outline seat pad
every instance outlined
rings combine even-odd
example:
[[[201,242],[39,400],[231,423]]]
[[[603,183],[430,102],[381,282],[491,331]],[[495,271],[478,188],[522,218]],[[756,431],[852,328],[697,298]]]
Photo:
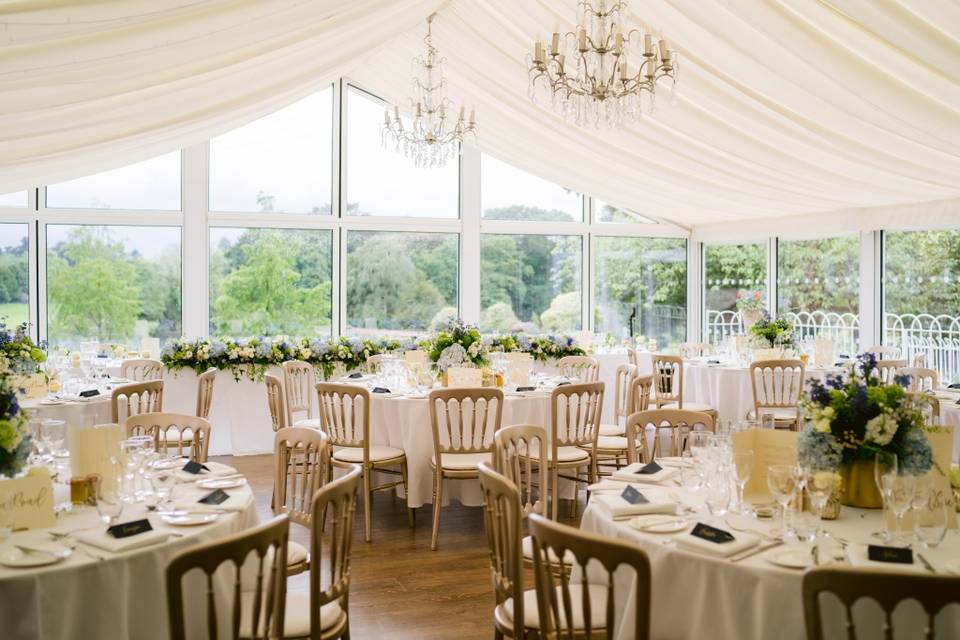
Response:
[[[374,462],[393,459],[404,455],[404,450],[384,445],[370,445],[369,450],[369,461]],[[363,463],[363,447],[343,447],[334,451],[333,458],[338,461],[352,463]]]
[[[606,605],[607,593],[605,587],[592,584],[588,586],[591,617],[591,627],[594,634],[605,626]],[[523,601],[524,626],[528,628],[539,628],[540,624],[535,591],[531,589],[524,592]],[[585,629],[582,605],[583,601],[583,587],[579,583],[569,586],[570,598],[573,611],[573,628],[578,629]],[[513,601],[511,597],[500,605],[500,610],[504,615],[505,619],[513,621]],[[559,612],[562,624],[566,625],[566,617],[565,608],[561,606]],[[557,587],[557,600],[562,602],[563,598],[561,588]]]
[[[473,470],[478,469],[479,463],[485,461],[490,463],[492,459],[492,455],[486,451],[481,453],[446,453],[442,454],[442,464],[444,469],[459,470]],[[431,465],[435,467],[436,463],[435,456],[431,456]]]

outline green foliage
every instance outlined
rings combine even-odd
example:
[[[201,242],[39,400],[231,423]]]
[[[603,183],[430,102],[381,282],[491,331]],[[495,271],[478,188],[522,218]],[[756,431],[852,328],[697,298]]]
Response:
[[[778,312],[820,310],[841,313],[859,314],[859,260],[860,242],[857,236],[842,236],[831,238],[796,241],[781,241],[778,245]]]
[[[576,327],[580,325],[581,305],[580,291],[573,291],[560,294],[552,300],[550,306],[541,316],[541,327],[547,331],[562,331],[572,327]]]
[[[946,230],[944,231],[896,232],[885,232],[884,256],[885,260],[884,289],[885,312],[901,314],[905,313],[960,316],[960,230]]]
[[[791,322],[783,318],[779,318],[772,320],[768,317],[764,317],[755,323],[750,329],[751,334],[765,341],[770,347],[779,346],[788,346],[793,344],[793,326]]]
[[[481,314],[481,325],[486,329],[490,331],[503,332],[513,331],[519,321],[510,305],[505,302],[497,302],[484,309]]]
[[[720,311],[735,309],[737,301],[736,294],[742,288],[757,288],[763,294],[766,272],[766,244],[747,244],[745,245],[708,245],[705,249],[705,300],[707,309]]]

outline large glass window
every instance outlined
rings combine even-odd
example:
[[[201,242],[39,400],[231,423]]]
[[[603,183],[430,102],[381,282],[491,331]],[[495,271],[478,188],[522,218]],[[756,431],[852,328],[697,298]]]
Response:
[[[581,288],[582,266],[582,240],[580,236],[558,235],[517,235],[483,234],[481,238],[481,328],[487,331],[573,331],[582,328],[582,303]]]
[[[483,218],[495,220],[550,221],[583,221],[582,197],[579,193],[561,187],[511,166],[487,155],[483,155],[481,161],[481,191]]]
[[[859,256],[860,244],[858,236],[841,236],[832,238],[792,241],[779,241],[778,246],[778,313],[792,321],[797,335],[802,339],[823,335],[834,338],[840,353],[851,355],[858,351],[859,331]]]
[[[717,344],[726,336],[738,334],[741,326],[737,303],[744,298],[766,307],[767,243],[733,245],[706,245],[703,250],[704,296],[706,339]]]
[[[29,320],[29,269],[28,224],[0,224],[0,317],[11,327]]]
[[[53,185],[46,187],[47,207],[140,210],[181,210],[181,153],[176,151],[128,166]]]
[[[210,210],[215,211],[240,212],[273,212],[331,214],[333,94],[332,88],[318,92],[287,107],[210,141]]]
[[[424,233],[373,231],[348,231],[347,239],[347,331],[360,334],[409,333],[424,332],[458,316],[459,238],[455,233]]]
[[[0,194],[0,207],[25,208],[28,204],[28,198],[26,190],[12,193]]]
[[[48,337],[51,344],[75,348],[84,339],[124,344],[139,350],[142,337],[157,337],[163,340],[181,335],[181,235],[179,227],[56,225],[46,225],[47,247],[47,309]]]
[[[960,345],[960,229],[943,231],[884,232],[883,297],[884,343],[899,348],[901,356],[912,362],[918,357],[921,365],[937,369],[945,382],[960,382],[960,359],[957,345]]]
[[[210,232],[210,331],[212,335],[242,336],[272,334],[300,335],[307,336],[330,334],[332,326],[332,232],[324,230],[242,228],[212,228]]]
[[[384,104],[358,89],[349,88],[347,92],[346,185],[346,215],[402,217],[455,218],[459,217],[459,163],[453,159],[441,168],[419,168],[392,144],[384,145],[381,130],[383,122]]]
[[[656,340],[659,348],[666,349],[684,340],[686,335],[686,241],[682,239],[629,237],[599,237],[595,239],[594,270],[594,326],[597,333],[614,335],[618,341],[625,337],[642,335]]]
[[[639,214],[628,209],[609,204],[601,200],[593,198],[594,216],[594,221],[601,223],[621,223],[644,224],[656,224],[655,220]]]

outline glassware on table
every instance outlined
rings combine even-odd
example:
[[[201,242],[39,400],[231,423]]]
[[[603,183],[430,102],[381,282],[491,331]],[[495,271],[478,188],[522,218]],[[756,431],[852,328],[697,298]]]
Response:
[[[775,429],[775,417],[773,413],[768,412],[761,414],[760,418],[761,422],[761,428],[766,429]]]
[[[805,477],[805,487],[817,519],[816,536],[819,540],[822,536],[822,518],[824,509],[832,494],[836,479],[836,474],[833,470],[805,468],[803,472]]]
[[[951,513],[955,507],[952,498],[949,493],[945,494],[937,491],[933,491],[926,494],[923,504],[917,504],[916,497],[913,504],[914,514],[914,534],[918,543],[926,549],[936,548],[944,539],[950,523]]]
[[[699,492],[703,486],[704,480],[703,469],[701,463],[688,452],[683,453],[680,467],[681,485],[687,490],[695,494]]]
[[[888,503],[896,518],[896,539],[903,544],[910,543],[903,531],[903,518],[905,514],[912,506],[915,487],[915,476],[904,473],[888,473],[882,477],[883,484],[888,488],[889,494]]]
[[[711,444],[713,436],[712,432],[704,430],[692,430],[687,433],[687,448],[695,460],[702,462],[705,459],[708,448]]]
[[[109,526],[115,524],[119,519],[123,511],[124,501],[120,486],[120,482],[122,475],[122,466],[116,458],[111,458],[110,470],[107,476],[93,486],[97,511],[102,521]]]
[[[888,452],[879,452],[875,454],[874,465],[874,480],[883,503],[884,510],[888,509],[889,499],[889,492],[885,486],[883,481],[883,477],[890,474],[896,474],[898,469],[898,460],[896,454]],[[890,541],[891,535],[884,519],[884,529],[880,534],[886,543]]]
[[[705,497],[705,502],[710,514],[715,517],[722,517],[728,512],[731,495],[729,478],[723,467],[718,467],[706,477],[704,485]]]
[[[784,465],[772,465],[768,468],[767,479],[768,487],[781,509],[781,523],[779,529],[775,530],[774,535],[784,537],[788,533],[787,516],[789,505],[796,497],[798,486],[797,469],[795,465]]]
[[[160,508],[166,503],[171,501],[177,481],[176,472],[175,468],[152,469],[147,476],[157,500],[156,506]]]
[[[63,420],[45,419],[40,422],[40,429],[41,439],[47,451],[47,459],[50,463],[63,448],[66,437],[66,425]]]
[[[737,504],[738,510],[741,514],[748,515],[754,511],[746,505],[744,501],[744,490],[745,486],[752,474],[754,462],[754,452],[751,448],[739,451],[734,451],[732,468],[733,474],[737,487]]]

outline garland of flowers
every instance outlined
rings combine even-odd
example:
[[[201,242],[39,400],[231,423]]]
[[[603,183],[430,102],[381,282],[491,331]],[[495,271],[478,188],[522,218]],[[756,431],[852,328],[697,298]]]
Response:
[[[40,364],[46,360],[46,355],[42,347],[33,342],[28,333],[28,323],[23,323],[15,327],[12,331],[8,328],[4,319],[0,319],[0,353],[6,360],[5,371],[16,374],[25,375],[36,373]]]
[[[321,371],[328,380],[339,366],[346,372],[362,367],[369,356],[390,352],[422,349],[429,352],[436,346],[436,336],[420,341],[415,338],[405,339],[362,339],[354,337],[324,338],[299,338],[282,336],[249,338],[190,339],[184,338],[168,341],[162,349],[161,360],[169,370],[191,369],[200,374],[212,367],[230,371],[236,380],[246,377],[252,380],[261,380],[268,368],[292,360],[304,360]],[[483,336],[477,357],[479,367],[485,364],[489,350],[530,353],[534,360],[542,362],[570,355],[585,355],[585,351],[576,345],[574,338],[567,336],[530,336],[523,333],[498,336]]]
[[[5,355],[0,353],[0,476],[12,477],[19,473],[25,465],[32,448],[32,440],[28,430],[28,422],[24,413],[20,409],[17,398],[17,391],[14,387],[12,378],[16,374],[11,367],[14,362]]]

